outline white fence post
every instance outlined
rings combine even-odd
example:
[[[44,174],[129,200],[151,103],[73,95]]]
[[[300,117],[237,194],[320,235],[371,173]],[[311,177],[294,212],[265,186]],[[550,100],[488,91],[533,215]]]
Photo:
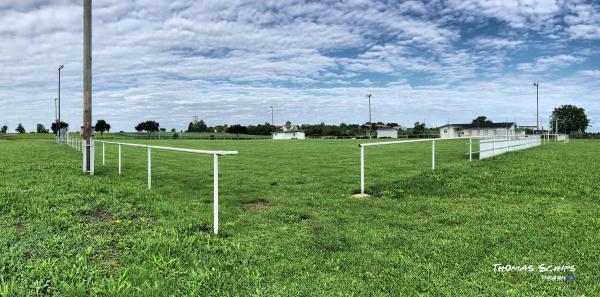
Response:
[[[471,163],[472,159],[472,137],[470,137],[469,140],[469,160]]]
[[[364,172],[364,154],[365,148],[364,146],[360,146],[360,178],[361,182],[360,184],[361,190],[361,194],[364,194],[365,185]]]
[[[432,171],[435,171],[435,139],[433,139],[432,142]]]
[[[90,175],[93,176],[95,172],[95,141],[92,139],[89,140],[90,152]]]
[[[120,176],[122,171],[121,169],[122,165],[121,167],[122,161],[121,162],[122,151],[121,144],[119,144],[118,147],[118,172]]]
[[[496,155],[495,152],[495,135],[493,138],[493,146],[492,151],[493,149],[493,155],[495,156]]]
[[[218,206],[219,208],[218,202],[219,204],[218,195],[218,155],[214,154],[214,165],[213,172],[214,170],[213,185],[213,200],[214,198],[213,205],[213,228],[214,234],[218,234],[218,228],[219,230],[218,221]]]
[[[102,143],[102,160],[103,164],[102,164],[104,167],[105,163],[105,143]]]
[[[148,182],[147,180],[148,186],[149,191],[151,188],[151,149],[149,146],[147,149],[147,159],[148,165],[147,163],[148,169],[147,167],[148,173]]]
[[[81,149],[82,154],[83,158],[82,159],[82,163],[83,173],[86,173],[86,151],[85,149]],[[83,142],[82,142],[79,144],[78,145],[79,150],[83,144]]]
[[[220,151],[198,150],[191,149],[156,146],[137,144],[113,142],[100,141],[103,145],[103,156],[104,152],[105,144],[114,144],[118,145],[118,156],[119,174],[122,174],[122,146],[146,147],[147,151],[147,171],[148,175],[147,182],[148,190],[150,190],[152,186],[152,149],[171,151],[175,151],[199,154],[208,154],[213,155],[214,161],[214,179],[213,183],[214,207],[214,227],[213,225],[214,234],[218,234],[218,202],[219,188],[218,180],[219,176],[218,167],[218,161],[219,155],[233,155],[239,153],[236,151]],[[91,148],[93,153],[94,144],[92,142]],[[86,150],[83,150],[84,155]],[[84,173],[85,171],[85,165],[84,167]]]

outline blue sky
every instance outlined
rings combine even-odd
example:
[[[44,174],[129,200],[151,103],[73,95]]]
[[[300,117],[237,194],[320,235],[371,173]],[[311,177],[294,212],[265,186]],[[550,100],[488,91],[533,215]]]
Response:
[[[95,0],[93,6],[94,119],[106,119],[117,130],[131,131],[137,122],[148,119],[158,120],[162,127],[184,129],[195,114],[211,125],[227,123],[251,124],[270,121],[270,105],[275,106],[275,122],[280,125],[287,120],[297,123],[362,123],[368,120],[366,95],[372,93],[373,120],[410,126],[417,121],[426,121],[429,127],[452,122],[467,122],[481,114],[498,121],[515,120],[522,125],[536,125],[534,81],[540,81],[540,125],[547,126],[547,118],[553,108],[563,104],[574,104],[584,108],[592,119],[591,131],[600,131],[600,2],[579,0],[567,1],[536,0],[504,1],[462,0],[428,1],[305,1],[285,0],[271,1]],[[54,99],[57,95],[57,66],[63,63],[62,117],[75,128],[81,124],[82,79],[82,1],[0,0],[0,124],[8,123],[12,131],[20,121],[31,131],[39,121],[47,125],[54,119]]]

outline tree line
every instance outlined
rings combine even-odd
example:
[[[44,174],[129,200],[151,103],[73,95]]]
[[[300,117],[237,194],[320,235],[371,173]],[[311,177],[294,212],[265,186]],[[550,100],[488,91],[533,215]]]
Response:
[[[398,123],[393,122],[389,123],[379,122],[359,124],[353,124],[341,123],[338,125],[321,123],[319,124],[311,124],[293,125],[288,121],[282,126],[276,126],[266,122],[264,124],[250,125],[239,125],[241,124],[208,126],[202,119],[198,121],[189,122],[186,132],[226,133],[237,134],[264,135],[269,135],[284,128],[302,131],[308,136],[330,136],[345,137],[363,136],[374,132],[377,128],[386,127],[397,128],[401,134],[413,134],[417,135],[430,134],[439,134],[438,128],[427,128],[425,123],[419,122],[415,122],[412,127],[401,128]],[[571,133],[575,132],[582,133],[589,127],[589,120],[586,115],[584,109],[569,105],[564,105],[554,109],[552,116],[553,119],[559,119],[558,126],[559,133]],[[159,124],[153,121],[147,121],[141,123],[136,126],[136,131],[150,133],[159,131]],[[493,122],[484,116],[479,116],[472,121],[473,124],[480,124],[484,125]],[[553,120],[552,127],[553,129],[555,124]],[[175,133],[175,128],[171,130]]]
[[[321,123],[317,124],[310,124],[294,125],[288,120],[284,126],[275,126],[269,123],[245,126],[241,124],[208,126],[203,120],[189,122],[186,132],[224,133],[258,135],[268,135],[282,129],[303,131],[308,136],[326,136],[349,137],[366,135],[381,127],[391,127],[396,128],[403,134],[438,134],[437,128],[426,128],[425,123],[417,122],[410,128],[401,129],[398,123],[369,122],[362,124],[351,124],[341,123],[337,125]],[[567,134],[584,133],[589,126],[590,121],[586,114],[584,109],[573,105],[562,105],[552,111],[550,128],[554,130],[558,124],[558,132]],[[154,132],[166,131],[159,123],[153,120],[147,120],[137,124],[134,129],[139,132],[144,132],[150,135]],[[61,121],[60,123],[53,122],[48,130],[43,124],[37,123],[36,133],[57,133],[59,129],[68,128],[69,124]],[[110,131],[111,125],[106,121],[101,119],[96,122],[95,131],[101,134]],[[483,115],[474,119],[472,123],[484,125],[493,122]],[[27,132],[20,122],[15,131],[21,134]],[[0,129],[0,133],[7,134],[9,127],[4,124]],[[176,133],[174,127],[171,132]]]

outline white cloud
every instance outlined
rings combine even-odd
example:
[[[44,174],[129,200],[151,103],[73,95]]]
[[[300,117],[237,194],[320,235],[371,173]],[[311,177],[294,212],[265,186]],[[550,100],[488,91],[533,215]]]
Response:
[[[479,18],[483,16],[497,19],[503,21],[516,28],[522,28],[530,26],[540,27],[549,22],[554,22],[553,18],[562,11],[561,5],[559,1],[541,0],[515,0],[499,1],[477,0],[450,0],[447,5],[448,9],[462,13],[468,16]]]
[[[566,31],[572,39],[600,39],[600,6],[596,5],[596,6],[584,3],[570,3],[569,5],[570,11],[564,18],[565,23],[569,25]]]
[[[536,72],[541,73],[564,68],[574,64],[578,64],[584,62],[586,58],[563,54],[561,55],[540,57],[533,63],[522,63],[517,65],[517,68],[522,71],[531,72]]]
[[[515,49],[523,45],[524,45],[524,41],[520,40],[514,40],[501,38],[484,37],[474,40],[475,45],[479,48],[488,49]]]

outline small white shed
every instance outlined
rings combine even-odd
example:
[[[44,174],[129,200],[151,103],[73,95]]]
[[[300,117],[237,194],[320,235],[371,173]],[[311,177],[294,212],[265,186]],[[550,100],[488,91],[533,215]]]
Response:
[[[377,136],[377,138],[398,138],[398,130],[394,128],[379,128],[376,130]]]
[[[276,140],[287,139],[305,139],[305,132],[299,131],[282,131],[280,132],[273,132],[272,135],[272,139]]]

